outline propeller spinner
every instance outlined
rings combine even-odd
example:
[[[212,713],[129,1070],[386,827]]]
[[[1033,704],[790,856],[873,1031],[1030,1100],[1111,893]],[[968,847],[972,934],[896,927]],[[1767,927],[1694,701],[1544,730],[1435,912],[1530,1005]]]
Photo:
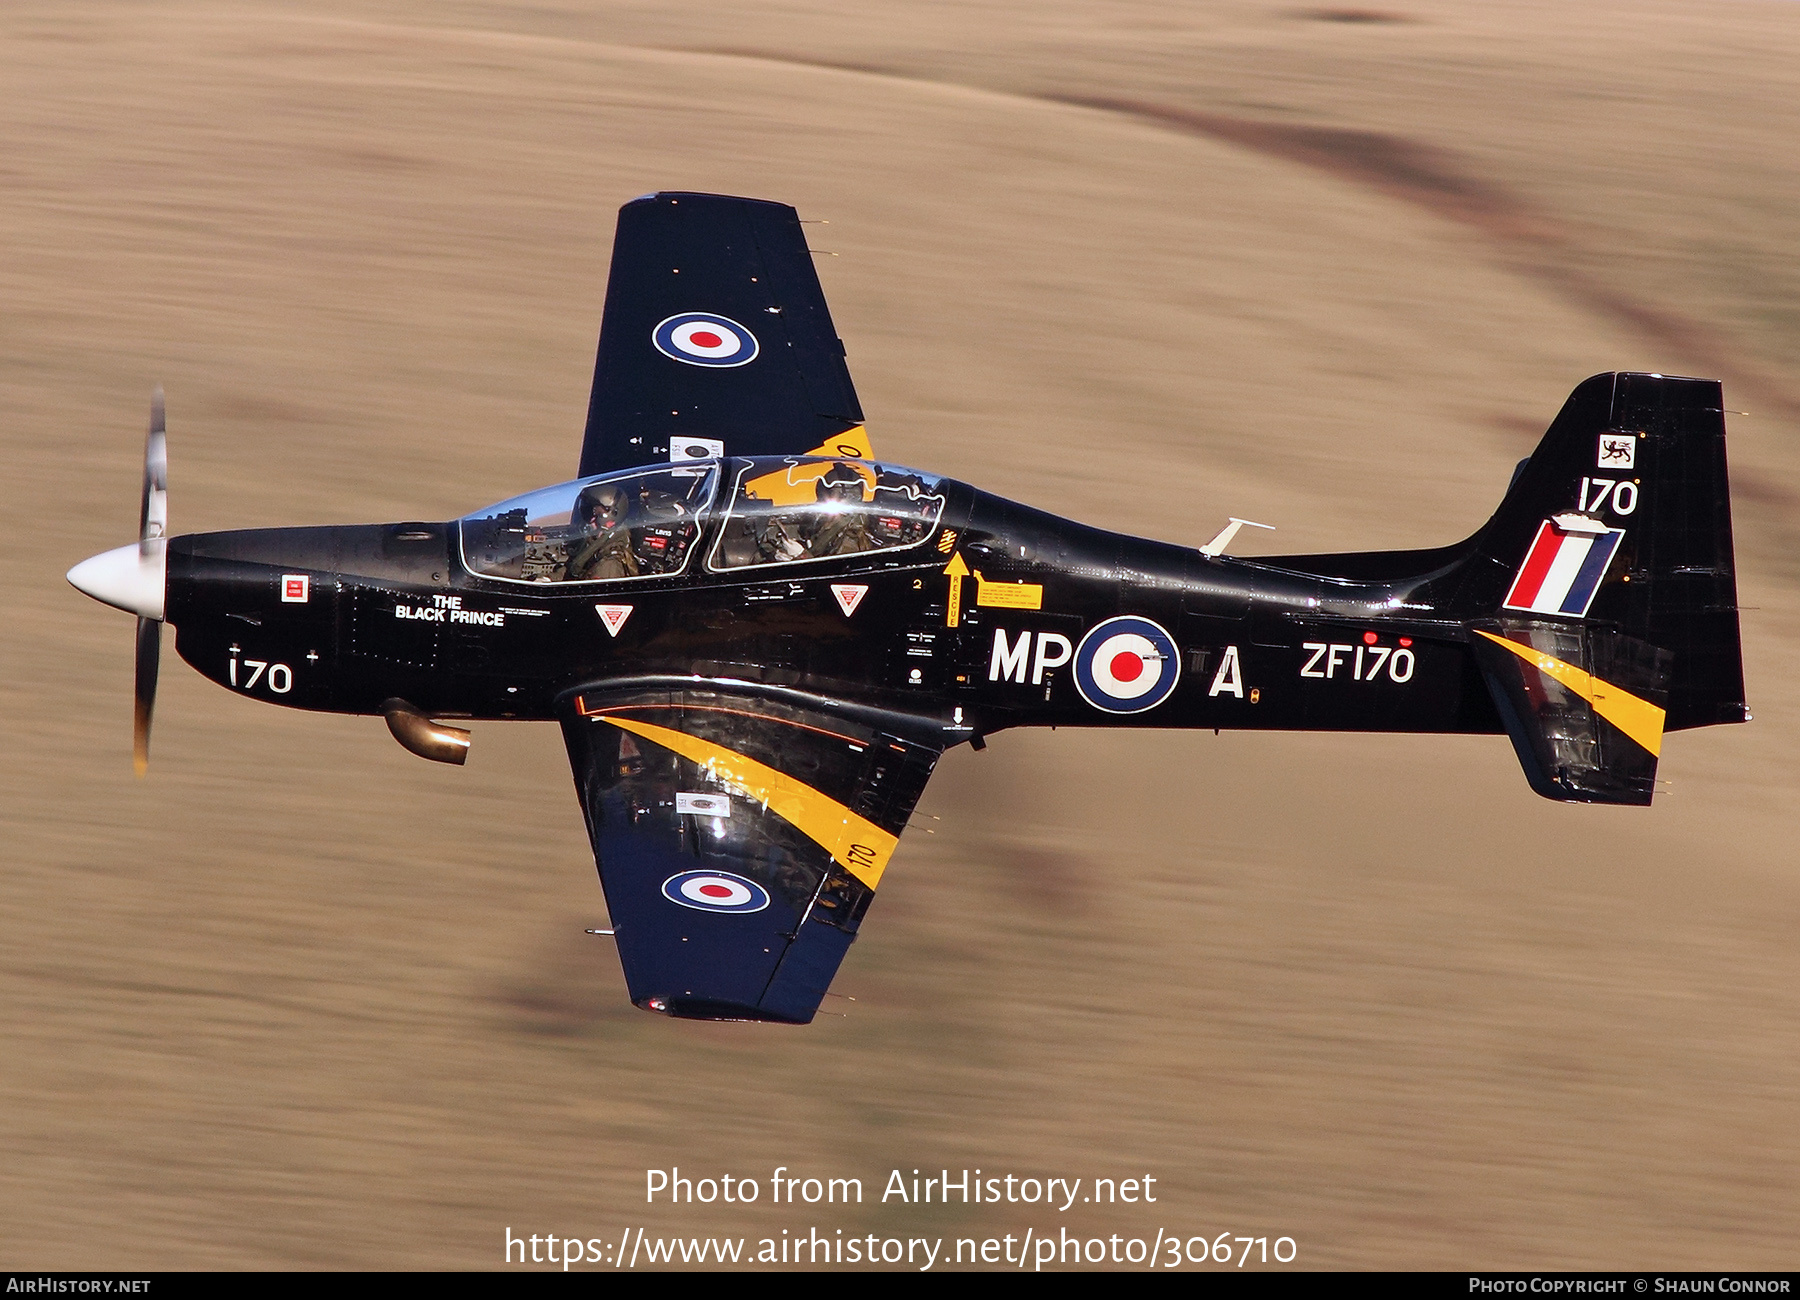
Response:
[[[160,385],[154,393],[146,447],[138,542],[91,557],[70,569],[67,576],[72,585],[98,601],[137,615],[134,727],[134,768],[140,777],[146,773],[166,595],[167,471],[164,401]]]

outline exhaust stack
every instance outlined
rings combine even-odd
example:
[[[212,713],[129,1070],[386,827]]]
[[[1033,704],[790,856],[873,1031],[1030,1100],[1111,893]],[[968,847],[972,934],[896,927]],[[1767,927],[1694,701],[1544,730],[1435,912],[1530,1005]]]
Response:
[[[413,754],[431,761],[459,765],[464,765],[471,743],[471,732],[433,721],[429,716],[407,701],[399,698],[391,698],[383,702],[382,711],[391,733],[399,744]]]

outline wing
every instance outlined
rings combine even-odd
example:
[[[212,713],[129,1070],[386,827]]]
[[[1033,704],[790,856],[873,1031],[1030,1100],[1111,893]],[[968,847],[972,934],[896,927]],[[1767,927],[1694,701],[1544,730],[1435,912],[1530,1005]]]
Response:
[[[858,928],[943,744],[917,732],[906,736],[825,713],[730,691],[696,688],[630,694],[589,692],[569,698],[561,720],[631,998],[638,1006],[682,1018],[806,1022],[812,1018]]]
[[[635,199],[620,210],[579,474],[584,476],[683,457],[687,447],[714,454],[794,454],[826,447],[826,454],[871,454],[861,430],[862,413],[796,212],[789,206],[766,201],[705,194],[666,192]],[[835,451],[846,434],[851,453]]]

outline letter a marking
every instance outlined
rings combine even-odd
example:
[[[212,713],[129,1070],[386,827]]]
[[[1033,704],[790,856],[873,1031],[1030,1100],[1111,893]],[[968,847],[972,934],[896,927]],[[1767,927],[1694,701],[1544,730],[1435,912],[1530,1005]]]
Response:
[[[1209,689],[1209,697],[1216,697],[1223,693],[1229,693],[1240,699],[1244,698],[1244,691],[1241,680],[1239,653],[1237,645],[1228,645],[1225,650],[1221,662]]]

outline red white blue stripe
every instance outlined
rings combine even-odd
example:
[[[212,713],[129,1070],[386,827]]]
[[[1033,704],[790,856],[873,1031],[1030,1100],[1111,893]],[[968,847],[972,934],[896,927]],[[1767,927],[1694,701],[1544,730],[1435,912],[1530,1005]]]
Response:
[[[1623,537],[1624,529],[1588,532],[1563,530],[1552,520],[1544,520],[1503,604],[1509,609],[1584,617]]]

